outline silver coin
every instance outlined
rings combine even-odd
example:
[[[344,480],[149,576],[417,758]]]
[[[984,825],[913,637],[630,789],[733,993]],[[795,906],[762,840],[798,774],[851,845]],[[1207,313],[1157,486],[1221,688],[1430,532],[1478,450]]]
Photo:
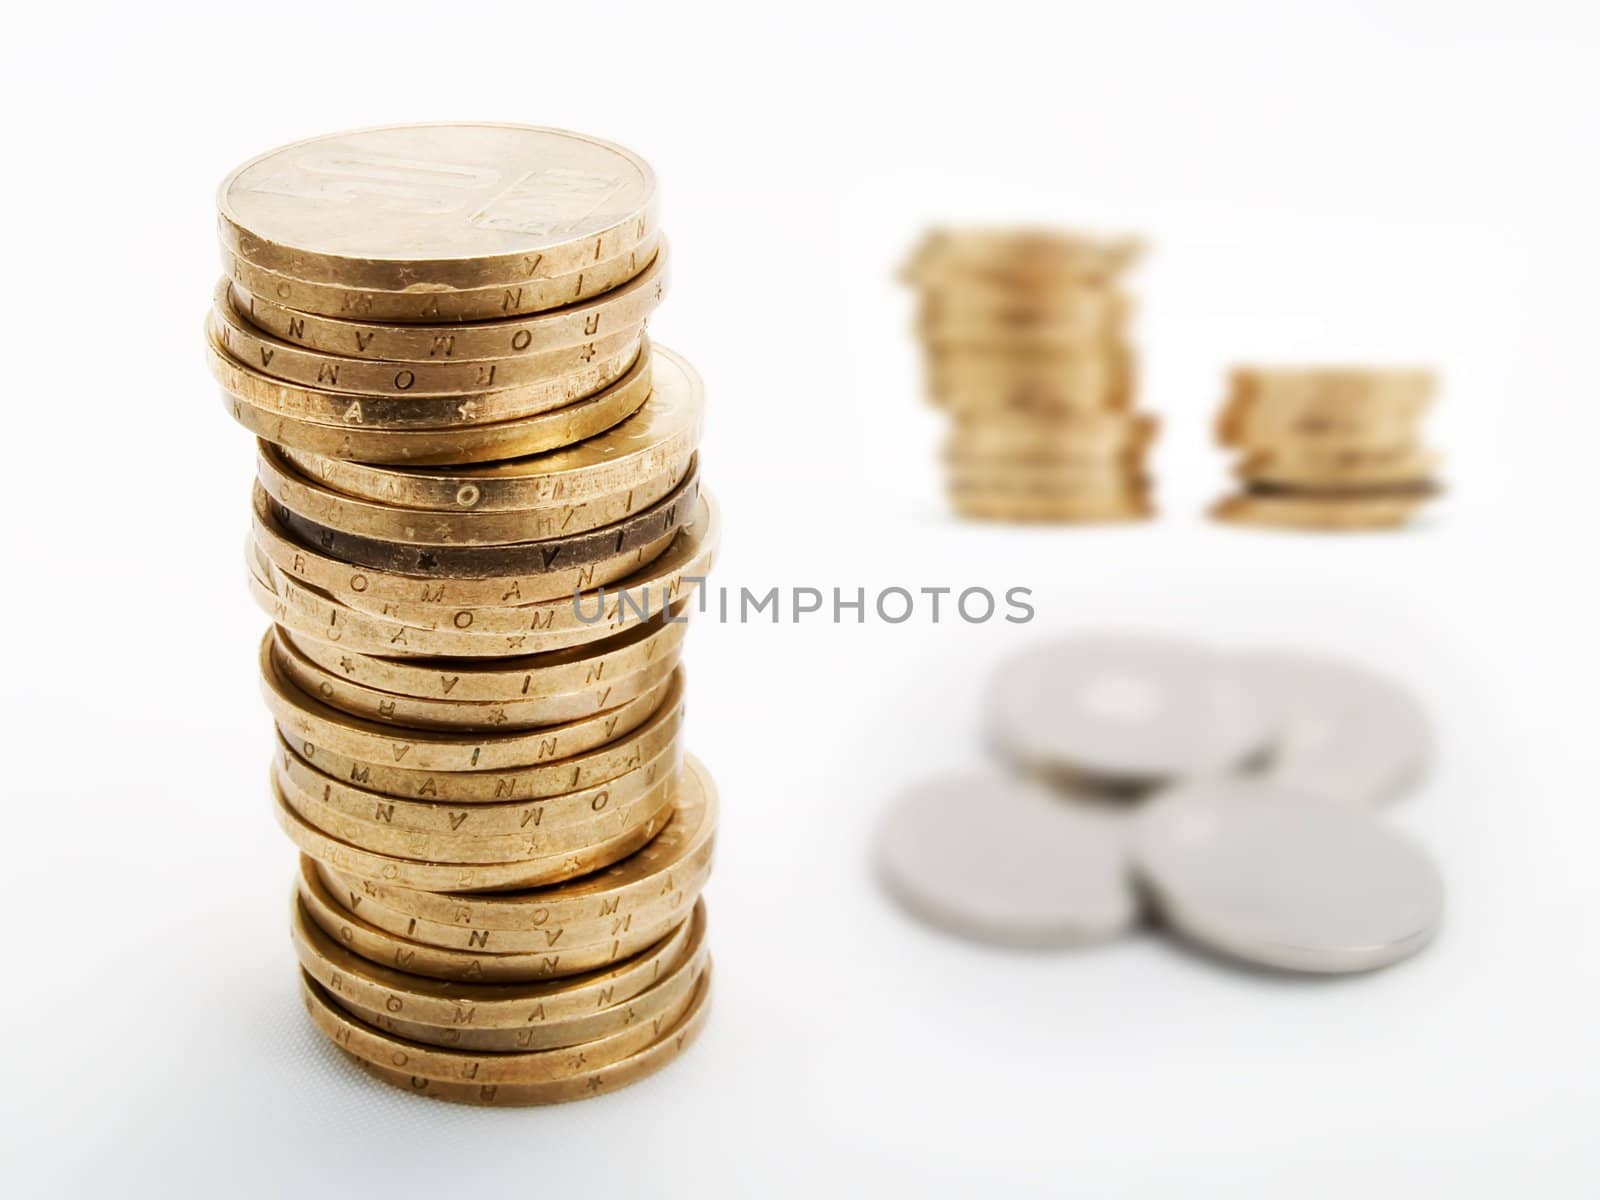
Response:
[[[1432,736],[1426,715],[1414,696],[1398,684],[1356,665],[1334,659],[1275,652],[1241,654],[1235,661],[1242,677],[1276,709],[1279,735],[1265,774],[1295,790],[1355,803],[1379,803],[1397,797],[1420,777],[1431,754]]]
[[[1000,753],[1026,769],[1082,782],[1148,786],[1181,777],[1232,770],[1264,751],[1273,733],[1268,707],[1258,701],[1224,656],[1188,643],[1165,639],[1100,636],[1065,640],[1038,647],[1003,663],[990,688],[988,710],[991,735]]]
[[[1415,844],[1360,807],[1308,797],[1262,779],[1219,779],[1183,786],[1151,802],[1136,819],[1132,834],[1132,862],[1169,926],[1205,947],[1253,963],[1289,970],[1328,973],[1359,972],[1387,965],[1416,953],[1433,937],[1442,916],[1443,887],[1433,863]]]
[[[1067,801],[1035,783],[990,772],[927,782],[911,791],[893,808],[879,831],[878,860],[884,885],[914,916],[954,933],[977,940],[1019,946],[1075,945],[1109,939],[1128,929],[1137,918],[1138,898],[1130,876],[1127,853],[1128,814],[1089,802]]]

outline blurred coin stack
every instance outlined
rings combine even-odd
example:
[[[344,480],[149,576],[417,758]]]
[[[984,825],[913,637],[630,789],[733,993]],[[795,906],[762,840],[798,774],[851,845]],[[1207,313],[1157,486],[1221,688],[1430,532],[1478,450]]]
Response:
[[[271,779],[279,823],[302,853],[291,920],[306,1006],[318,1028],[374,1075],[421,1094],[475,1104],[539,1104],[588,1096],[639,1079],[675,1057],[704,1023],[710,977],[700,892],[710,868],[717,804],[710,777],[681,747],[684,683],[679,658],[691,592],[709,568],[718,537],[715,508],[698,484],[702,385],[684,360],[647,342],[644,323],[663,295],[667,265],[651,169],[630,152],[580,135],[512,125],[437,125],[370,130],[301,142],[245,164],[224,181],[218,203],[225,270],[207,324],[209,360],[232,416],[260,438],[248,564],[252,594],[274,623],[259,648],[263,691],[278,729]]]
[[[1439,490],[1434,478],[1439,458],[1421,445],[1420,426],[1436,388],[1433,375],[1425,370],[1240,368],[1232,372],[1230,392],[1219,415],[1216,432],[1219,443],[1241,454],[1234,470],[1243,490],[1220,500],[1212,511],[1215,518],[1242,524],[1314,530],[1386,529],[1402,526]]]
[[[1047,231],[933,231],[915,252],[903,275],[919,296],[917,328],[924,350],[929,399],[953,418],[944,454],[949,498],[958,515],[983,520],[1063,522],[1132,520],[1151,516],[1150,490],[1143,461],[1158,428],[1153,417],[1131,411],[1136,390],[1134,354],[1126,334],[1132,303],[1118,281],[1139,254],[1136,242],[1095,240]]]

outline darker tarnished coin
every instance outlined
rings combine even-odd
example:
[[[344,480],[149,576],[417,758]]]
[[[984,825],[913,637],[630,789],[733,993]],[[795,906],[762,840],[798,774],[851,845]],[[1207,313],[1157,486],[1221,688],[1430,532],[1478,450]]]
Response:
[[[698,471],[691,473],[666,497],[635,515],[606,527],[572,536],[501,545],[474,547],[410,545],[373,539],[331,529],[274,502],[271,509],[288,530],[311,545],[339,559],[368,568],[426,577],[484,578],[514,574],[534,574],[562,569],[610,557],[649,543],[677,530],[690,518],[698,493]]]

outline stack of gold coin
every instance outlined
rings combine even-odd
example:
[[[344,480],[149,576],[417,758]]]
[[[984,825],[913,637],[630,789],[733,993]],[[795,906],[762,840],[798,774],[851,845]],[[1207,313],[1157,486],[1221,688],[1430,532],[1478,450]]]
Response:
[[[710,980],[702,902],[718,815],[711,778],[681,747],[684,621],[718,544],[717,513],[698,476],[702,384],[685,360],[648,342],[644,324],[664,294],[667,264],[651,168],[625,149],[572,133],[509,125],[428,125],[367,130],[294,144],[251,161],[228,176],[218,197],[224,269],[207,322],[208,357],[232,416],[260,438],[247,562],[252,595],[274,623],[259,647],[263,692],[278,731],[270,781],[278,822],[302,854],[290,916],[305,1004],[315,1024],[371,1074],[423,1095],[476,1104],[542,1104],[593,1095],[645,1076],[678,1055],[704,1023]]]
[[[1427,370],[1336,368],[1240,368],[1232,372],[1230,391],[1216,422],[1218,443],[1240,453],[1234,472],[1244,487],[1216,503],[1212,516],[1234,523],[1311,530],[1387,529],[1405,525],[1436,492],[1437,456],[1421,445],[1420,425],[1434,395],[1435,379]]]
[[[1053,231],[932,231],[915,252],[903,275],[919,295],[918,334],[923,346],[930,400],[953,418],[944,454],[949,499],[958,514],[972,519],[1061,522],[1133,520],[1152,512],[1144,459],[1158,428],[1153,418],[1133,411],[1136,367],[1127,332],[1132,303],[1119,281],[1140,251],[1134,241],[1099,241]]]

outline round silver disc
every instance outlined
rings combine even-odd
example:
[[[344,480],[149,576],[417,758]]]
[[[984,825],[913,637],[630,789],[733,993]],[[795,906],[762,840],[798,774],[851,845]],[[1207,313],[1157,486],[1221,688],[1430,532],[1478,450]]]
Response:
[[[1414,696],[1398,684],[1357,665],[1334,659],[1273,652],[1240,654],[1235,661],[1241,676],[1275,709],[1279,735],[1265,775],[1297,791],[1354,803],[1377,803],[1396,798],[1422,775],[1431,753],[1432,737],[1426,715]]]
[[[987,942],[1032,946],[1072,945],[1109,939],[1131,927],[1139,908],[1127,861],[1128,815],[1096,804],[1063,799],[1034,783],[987,772],[927,782],[908,793],[893,809],[879,831],[878,860],[885,887],[915,916],[959,935]]]
[[[1099,636],[1070,639],[1044,645],[1006,661],[989,689],[988,717],[993,739],[1003,756],[1030,770],[1093,783],[1149,785],[1184,776],[1201,775],[1234,769],[1268,747],[1272,733],[1268,710],[1241,680],[1223,655],[1177,640]]]
[[[1150,803],[1136,819],[1132,836],[1133,864],[1169,925],[1198,944],[1245,961],[1288,970],[1329,973],[1359,972],[1383,966],[1414,954],[1430,940],[1441,922],[1443,887],[1433,863],[1416,845],[1362,808],[1305,796],[1263,779],[1210,780],[1179,788]]]

